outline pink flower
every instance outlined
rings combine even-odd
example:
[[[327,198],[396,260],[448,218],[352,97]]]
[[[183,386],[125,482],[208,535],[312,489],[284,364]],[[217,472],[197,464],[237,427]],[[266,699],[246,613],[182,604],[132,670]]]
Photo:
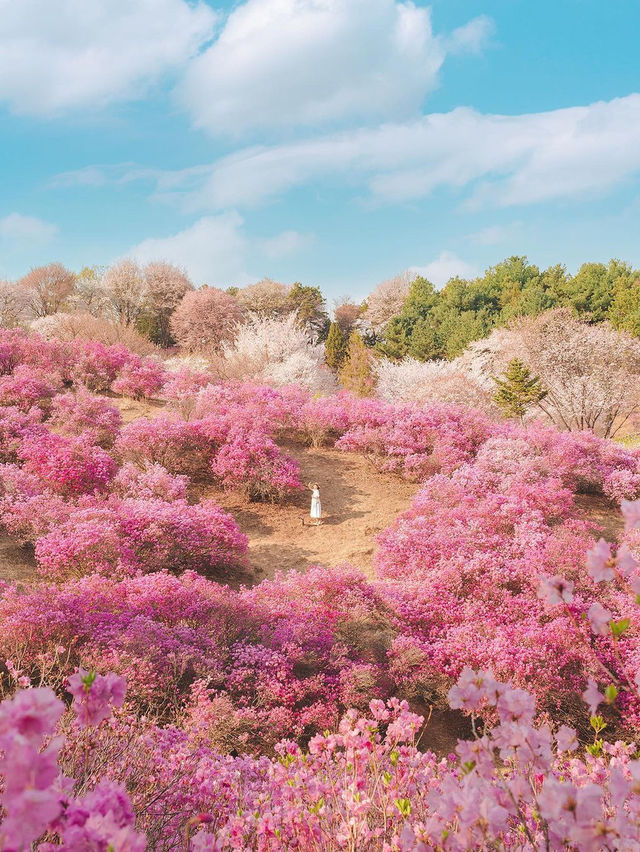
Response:
[[[556,732],[556,739],[558,750],[562,752],[571,751],[575,750],[578,745],[576,730],[563,724]]]
[[[628,577],[638,569],[638,562],[631,552],[627,544],[623,543],[618,549],[616,557],[617,566],[619,571],[624,577]]]
[[[563,603],[571,603],[573,599],[574,582],[566,579],[559,575],[543,578],[538,589],[538,597],[549,605],[554,606]]]
[[[640,500],[633,501],[625,500],[621,500],[621,510],[625,520],[625,527],[627,531],[638,528],[640,527]]]
[[[10,732],[17,733],[33,745],[39,745],[45,735],[52,733],[58,720],[63,712],[64,706],[49,688],[36,688],[18,691],[13,699],[4,701],[0,706],[0,737]]]
[[[607,635],[609,632],[609,624],[612,617],[611,613],[607,610],[598,602],[594,602],[589,608],[587,614],[592,631],[598,635]]]
[[[126,688],[126,679],[111,673],[104,676],[80,668],[77,673],[68,678],[68,690],[74,697],[72,708],[76,715],[78,724],[82,727],[97,726],[102,721],[110,717],[114,707],[123,707]]]
[[[589,707],[591,715],[595,715],[598,707],[604,700],[604,695],[599,692],[596,682],[592,678],[588,678],[588,686],[582,694],[582,697]]]
[[[610,544],[602,538],[600,538],[594,548],[588,551],[586,561],[590,576],[597,582],[608,581],[613,579],[615,575],[614,569],[615,563]]]
[[[449,690],[448,699],[451,709],[462,709],[468,711],[476,711],[484,701],[495,702],[495,695],[496,683],[489,672],[475,672],[469,667],[465,667],[460,675],[456,684]]]

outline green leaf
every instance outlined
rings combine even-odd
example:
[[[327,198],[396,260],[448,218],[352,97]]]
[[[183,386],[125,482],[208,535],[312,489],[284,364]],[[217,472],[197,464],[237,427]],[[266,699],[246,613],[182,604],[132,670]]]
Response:
[[[411,813],[411,804],[409,799],[404,798],[395,800],[395,805],[400,813],[404,817],[408,817]]]
[[[605,699],[609,704],[613,704],[618,694],[618,690],[614,684],[609,684],[604,691]]]
[[[599,733],[607,727],[607,726],[604,720],[601,716],[592,716],[590,719],[590,724],[593,729],[596,733]]]
[[[630,624],[630,618],[624,618],[618,621],[611,621],[610,624],[611,630],[614,637],[617,638],[624,634],[625,631],[629,628]]]

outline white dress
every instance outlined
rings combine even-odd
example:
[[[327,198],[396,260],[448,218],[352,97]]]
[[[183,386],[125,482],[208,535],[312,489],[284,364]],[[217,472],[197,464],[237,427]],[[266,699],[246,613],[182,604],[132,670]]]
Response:
[[[311,519],[321,519],[322,513],[320,495],[319,489],[314,488],[312,492],[310,515]]]

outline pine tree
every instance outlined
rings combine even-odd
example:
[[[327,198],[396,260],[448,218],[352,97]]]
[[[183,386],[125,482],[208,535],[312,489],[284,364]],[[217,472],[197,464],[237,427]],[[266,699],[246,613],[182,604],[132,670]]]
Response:
[[[428,319],[420,319],[414,326],[409,339],[408,355],[421,361],[426,361],[442,357],[442,348],[437,333]]]
[[[373,372],[373,363],[374,357],[371,351],[366,346],[361,336],[355,331],[350,335],[348,357],[339,374],[343,387],[357,395],[363,397],[372,395],[375,388],[375,378]]]
[[[394,317],[389,323],[384,334],[384,341],[378,344],[377,348],[383,355],[392,360],[400,360],[407,354],[408,348],[407,333],[403,321],[398,317]]]
[[[329,367],[335,370],[339,370],[343,365],[348,355],[349,347],[349,340],[347,336],[336,322],[332,322],[330,326],[329,331],[325,345],[325,361]]]
[[[502,378],[493,378],[498,388],[492,397],[506,416],[522,418],[530,406],[539,402],[547,396],[547,392],[543,387],[539,377],[531,375],[530,369],[515,357],[509,364]]]

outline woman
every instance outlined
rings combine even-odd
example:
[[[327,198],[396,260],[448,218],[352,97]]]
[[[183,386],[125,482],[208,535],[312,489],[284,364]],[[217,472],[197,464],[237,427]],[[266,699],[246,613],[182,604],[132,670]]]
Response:
[[[322,511],[319,487],[318,483],[310,483],[308,486],[312,492],[310,514],[312,525],[321,525]]]

